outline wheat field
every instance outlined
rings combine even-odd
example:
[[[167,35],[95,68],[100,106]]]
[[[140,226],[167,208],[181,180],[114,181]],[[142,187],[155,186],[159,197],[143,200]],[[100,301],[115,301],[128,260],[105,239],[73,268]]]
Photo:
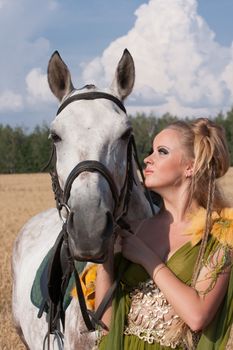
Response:
[[[21,350],[25,349],[14,329],[11,318],[11,256],[13,243],[16,236],[23,224],[31,217],[39,212],[55,205],[51,188],[50,179],[48,174],[24,174],[16,175],[0,175],[0,210],[1,214],[0,229],[0,297],[0,350]],[[230,169],[227,175],[221,181],[224,190],[233,206],[233,169]],[[233,341],[229,345],[228,350],[233,349]]]

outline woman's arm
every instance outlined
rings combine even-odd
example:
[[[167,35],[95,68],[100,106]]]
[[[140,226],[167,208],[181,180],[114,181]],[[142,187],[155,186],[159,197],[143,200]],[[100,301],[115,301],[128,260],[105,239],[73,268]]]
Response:
[[[103,264],[99,265],[97,269],[97,273],[95,291],[95,309],[96,311],[98,307],[102,301],[110,287],[112,286],[113,280],[114,259],[113,250],[113,243],[112,241],[109,248],[109,252],[107,260]],[[102,320],[107,327],[111,326],[110,325],[111,319],[112,308],[110,303],[103,315]]]
[[[203,267],[201,271],[196,286],[196,290],[188,286],[177,278],[172,272],[150,248],[136,236],[128,235],[124,235],[122,241],[122,253],[125,257],[134,262],[142,265],[154,280],[155,283],[164,294],[169,303],[173,306],[175,313],[181,317],[184,321],[193,331],[197,331],[203,329],[210,323],[222,301],[226,291],[229,279],[230,267],[224,270],[217,278],[217,280],[214,286],[207,294],[203,293],[207,290],[211,283],[211,279],[207,276],[211,276],[211,266]],[[219,254],[217,258],[221,258]]]
[[[186,285],[182,282],[166,267],[156,274],[156,267],[154,273],[154,280],[157,285],[164,294],[167,299],[173,307],[175,311],[193,331],[198,331],[205,328],[210,323],[217,311],[222,301],[226,291],[229,279],[229,269],[218,276],[214,287],[207,294],[203,293],[209,288],[211,282],[207,275],[209,272],[207,268],[203,267],[200,273],[195,289]]]

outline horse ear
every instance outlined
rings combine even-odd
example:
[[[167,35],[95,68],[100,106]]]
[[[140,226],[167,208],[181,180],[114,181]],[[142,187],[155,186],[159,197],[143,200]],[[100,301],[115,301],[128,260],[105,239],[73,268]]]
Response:
[[[71,79],[71,76],[68,68],[61,58],[60,54],[56,50],[51,57],[48,66],[47,75],[50,88],[54,95],[61,101],[65,95],[66,96],[69,93],[74,89]]]
[[[111,90],[122,100],[124,100],[131,92],[133,88],[135,80],[135,68],[133,59],[131,55],[127,49],[125,49],[123,54],[119,62],[116,70],[114,79],[111,86]]]

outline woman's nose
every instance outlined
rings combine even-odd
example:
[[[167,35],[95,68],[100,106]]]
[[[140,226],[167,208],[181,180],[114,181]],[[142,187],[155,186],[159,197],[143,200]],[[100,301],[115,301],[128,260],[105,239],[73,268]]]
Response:
[[[152,159],[150,154],[149,156],[148,156],[144,159],[144,163],[147,164],[151,164],[152,163]]]

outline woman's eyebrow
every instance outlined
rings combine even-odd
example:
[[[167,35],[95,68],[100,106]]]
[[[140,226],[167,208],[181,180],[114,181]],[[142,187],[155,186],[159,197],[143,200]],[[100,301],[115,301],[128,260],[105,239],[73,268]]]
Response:
[[[169,150],[172,149],[172,148],[166,145],[160,144],[156,145],[153,145],[153,148],[151,149],[155,149],[156,147],[156,149],[161,148],[163,148],[161,147],[165,148]]]

